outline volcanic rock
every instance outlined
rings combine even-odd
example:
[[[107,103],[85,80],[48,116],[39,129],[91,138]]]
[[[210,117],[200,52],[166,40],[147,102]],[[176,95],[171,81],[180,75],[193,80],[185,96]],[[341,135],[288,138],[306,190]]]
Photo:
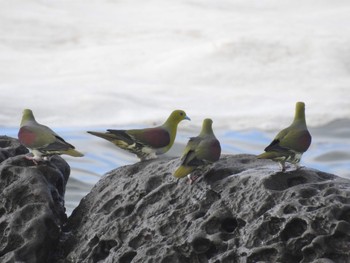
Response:
[[[28,151],[27,148],[20,144],[20,142],[16,139],[6,136],[0,136],[0,163],[10,157],[13,157],[21,154],[25,154],[29,152]]]
[[[249,263],[257,262],[304,263],[350,263],[350,181],[315,169],[289,167],[286,173],[280,172],[278,164],[268,160],[260,160],[252,155],[225,155],[216,163],[205,170],[196,172],[202,177],[195,184],[189,185],[186,178],[177,181],[171,176],[179,164],[179,158],[168,158],[146,161],[118,168],[106,174],[82,201],[67,221],[64,205],[64,193],[70,170],[68,164],[59,156],[36,165],[22,155],[28,151],[14,139],[0,136],[0,262],[121,262],[159,262],[170,263],[174,262]]]
[[[329,263],[350,263],[350,181],[315,169],[289,167],[285,173],[280,172],[278,164],[268,160],[258,160],[254,155],[226,155],[204,172],[201,180],[192,185],[187,184],[187,178],[175,181],[171,174],[179,164],[179,158],[169,158],[146,161],[118,168],[106,174],[73,212],[64,230],[65,240],[61,244],[61,262],[145,262],[184,263],[189,262],[238,263],[269,262],[294,263],[298,262]]]
[[[61,227],[66,221],[66,217],[64,205],[64,199],[65,187],[70,173],[70,169],[67,163],[60,157],[54,157],[48,162],[43,162],[36,166],[32,161],[26,159],[23,154],[28,152],[17,140],[5,136],[0,138],[0,254],[0,262],[22,262],[31,263],[52,262],[57,255],[57,248],[61,235]]]

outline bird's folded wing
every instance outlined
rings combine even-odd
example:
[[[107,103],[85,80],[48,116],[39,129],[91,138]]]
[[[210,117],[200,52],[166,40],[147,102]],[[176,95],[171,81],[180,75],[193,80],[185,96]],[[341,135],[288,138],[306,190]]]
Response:
[[[127,135],[135,142],[140,144],[146,146],[153,148],[159,148],[166,147],[170,142],[170,135],[168,131],[160,127],[156,127],[158,128],[139,129],[131,130],[126,131]],[[111,130],[108,131],[112,132]]]
[[[51,151],[66,151],[70,149],[74,149],[76,148],[72,145],[68,143],[62,138],[56,135],[55,136],[56,139],[53,142],[49,143],[46,145],[42,147],[38,148],[38,150]]]

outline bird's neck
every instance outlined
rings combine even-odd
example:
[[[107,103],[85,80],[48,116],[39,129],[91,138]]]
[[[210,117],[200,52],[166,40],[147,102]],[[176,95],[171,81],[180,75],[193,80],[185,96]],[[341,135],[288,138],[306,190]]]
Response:
[[[206,126],[202,127],[202,129],[199,135],[200,137],[214,135],[213,131],[211,126]]]
[[[305,109],[303,108],[299,109],[296,109],[296,110],[293,123],[304,124],[306,125],[305,116]]]
[[[167,120],[162,126],[167,130],[168,130],[168,131],[170,135],[170,139],[171,143],[173,143],[175,139],[177,130],[177,127],[179,122]]]
[[[20,125],[21,127],[28,124],[29,123],[36,123],[36,121],[33,116],[32,118],[29,116],[24,115],[22,118]]]

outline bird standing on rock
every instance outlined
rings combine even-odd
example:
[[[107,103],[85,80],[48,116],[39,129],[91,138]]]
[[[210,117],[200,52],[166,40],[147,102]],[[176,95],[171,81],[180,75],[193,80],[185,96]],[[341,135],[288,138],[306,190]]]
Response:
[[[285,170],[285,162],[289,162],[296,165],[300,162],[302,154],[307,151],[311,143],[311,136],[307,128],[305,117],[305,104],[302,102],[297,102],[296,104],[294,120],[290,126],[280,131],[271,143],[265,148],[265,152],[257,156],[257,158],[262,159],[271,159],[280,163],[283,173]]]
[[[23,110],[23,114],[18,134],[18,138],[21,144],[30,149],[34,157],[26,156],[26,158],[32,160],[36,164],[44,159],[49,156],[56,155],[65,154],[76,157],[82,157],[83,154],[75,150],[75,147],[67,142],[48,127],[40,124],[35,120],[32,110],[28,109]]]
[[[136,154],[141,161],[154,158],[158,155],[163,154],[171,148],[174,142],[176,136],[178,124],[183,120],[190,120],[190,119],[183,110],[175,110],[170,115],[163,125],[152,128],[141,129],[119,130],[108,129],[105,133],[101,132],[87,131],[91,134],[100,137],[109,141],[121,148],[132,153]]]
[[[203,120],[202,129],[198,136],[190,138],[185,148],[183,155],[181,159],[181,166],[174,172],[173,176],[177,178],[181,178],[192,173],[195,169],[202,168],[219,160],[221,152],[221,148],[220,143],[215,136],[212,129],[212,125],[213,121],[208,118]],[[189,175],[190,183],[192,183],[198,178],[191,178]]]

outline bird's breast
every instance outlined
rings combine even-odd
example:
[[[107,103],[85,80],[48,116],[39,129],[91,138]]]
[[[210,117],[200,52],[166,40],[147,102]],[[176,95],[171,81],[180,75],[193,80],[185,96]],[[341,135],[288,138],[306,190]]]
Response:
[[[36,137],[35,133],[32,132],[24,127],[21,127],[19,131],[18,136],[20,143],[24,145],[25,146],[29,147],[33,145],[35,143]]]

